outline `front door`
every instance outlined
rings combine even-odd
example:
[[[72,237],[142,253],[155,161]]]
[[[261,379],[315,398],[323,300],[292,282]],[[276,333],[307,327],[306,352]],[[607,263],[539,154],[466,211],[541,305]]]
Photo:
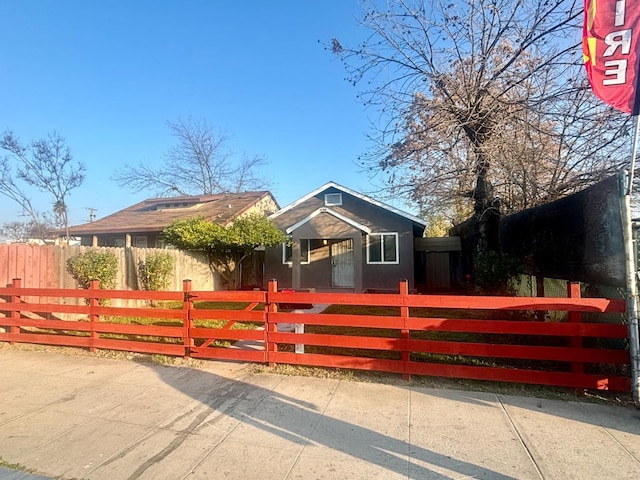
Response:
[[[331,244],[332,281],[332,287],[337,288],[354,288],[354,252],[352,239],[345,239]]]

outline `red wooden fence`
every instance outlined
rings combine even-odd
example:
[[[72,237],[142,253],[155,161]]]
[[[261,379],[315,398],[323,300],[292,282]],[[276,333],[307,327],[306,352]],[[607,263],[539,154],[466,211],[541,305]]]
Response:
[[[109,349],[203,358],[372,370],[402,374],[407,379],[411,374],[549,385],[577,388],[629,391],[630,381],[628,376],[629,354],[625,347],[627,327],[619,324],[582,322],[583,313],[598,317],[608,313],[624,313],[624,300],[599,298],[580,298],[577,286],[569,285],[567,298],[491,297],[481,296],[415,295],[408,293],[406,282],[401,282],[399,294],[358,294],[312,293],[278,291],[276,282],[270,282],[268,291],[213,292],[209,291],[192,291],[190,281],[185,281],[182,292],[158,292],[99,290],[96,282],[90,290],[23,288],[17,279],[11,286],[0,290],[0,341],[84,347],[90,349]],[[323,304],[356,306],[360,309],[385,309],[366,314],[296,313],[278,310],[278,304]],[[173,302],[170,306],[127,308],[106,305],[104,301],[113,298],[135,299],[145,302]],[[569,322],[546,322],[537,320],[536,312],[551,310],[569,311]],[[305,333],[278,331],[278,325],[304,323]],[[59,298],[56,303],[26,303],[21,299],[34,297]],[[64,305],[64,298],[87,298],[87,305]],[[296,353],[293,345],[304,345],[305,353]],[[58,315],[75,316],[75,320],[61,320]],[[243,309],[228,310],[230,304]],[[121,317],[135,317],[122,323]]]

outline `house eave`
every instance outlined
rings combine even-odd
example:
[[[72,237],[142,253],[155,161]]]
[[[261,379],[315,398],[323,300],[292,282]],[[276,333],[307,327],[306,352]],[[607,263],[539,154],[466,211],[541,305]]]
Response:
[[[374,199],[368,196],[338,184],[335,182],[331,181],[284,207],[277,212],[269,216],[269,218],[273,219],[305,202],[328,188],[333,188],[349,194],[364,201],[410,220],[416,224],[420,225],[423,229],[427,227],[427,222],[419,217],[413,215]]]
[[[317,216],[323,213],[327,213],[348,224],[368,234],[372,232],[370,228],[355,221],[329,208],[325,207],[322,207],[317,209],[310,214],[286,229],[285,228],[285,233],[290,234],[297,229],[303,225],[307,223]]]
[[[77,236],[109,235],[120,234],[147,233],[157,233],[161,232],[164,228],[154,227],[136,227],[132,228],[115,228],[86,231],[80,231],[69,228],[70,235]]]

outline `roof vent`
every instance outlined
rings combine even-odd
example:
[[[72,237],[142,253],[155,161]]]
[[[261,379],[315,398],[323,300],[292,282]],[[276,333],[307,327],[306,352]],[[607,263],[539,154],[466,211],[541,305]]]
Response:
[[[325,206],[338,206],[342,205],[342,194],[340,193],[327,193],[329,194],[325,194],[324,198],[325,202]]]

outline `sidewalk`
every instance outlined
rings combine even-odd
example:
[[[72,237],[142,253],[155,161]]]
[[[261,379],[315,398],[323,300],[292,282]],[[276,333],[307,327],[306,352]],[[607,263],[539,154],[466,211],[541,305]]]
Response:
[[[38,351],[17,350],[0,347],[0,457],[9,464],[17,463],[46,477],[93,479],[379,479],[635,479],[640,478],[640,411],[633,408],[459,391],[266,374],[254,375],[241,363],[206,362],[204,369],[162,366],[84,356],[76,357]]]

